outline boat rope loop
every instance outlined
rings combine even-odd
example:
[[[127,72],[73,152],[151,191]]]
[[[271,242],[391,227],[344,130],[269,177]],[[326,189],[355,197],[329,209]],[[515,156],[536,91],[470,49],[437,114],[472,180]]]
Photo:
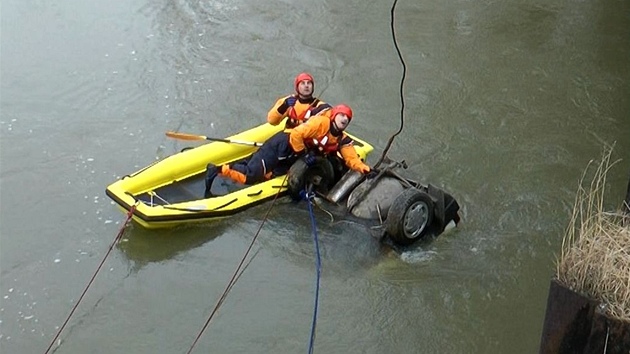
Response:
[[[398,0],[394,0],[390,12],[390,24],[393,42],[399,58],[401,62],[402,66],[402,76],[400,84],[400,97],[401,101],[400,122],[400,126],[399,130],[392,135],[389,139],[385,148],[381,156],[377,162],[373,167],[378,168],[385,158],[392,144],[395,137],[400,134],[404,126],[404,114],[405,104],[403,91],[407,68],[399,48],[396,37],[395,26],[395,13],[396,5]]]
[[[313,207],[313,201],[315,193],[307,190],[304,194],[307,202],[311,223],[315,253],[316,267],[316,275],[315,294],[313,314],[309,345],[309,354],[313,354],[318,308],[321,271],[321,260],[318,237],[317,227]]]
[[[278,188],[278,192],[275,196],[261,222],[258,229],[255,234],[247,249],[223,292],[215,304],[208,318],[187,352],[187,354],[191,353],[202,335],[208,326],[232,288],[257,254],[258,250],[251,256],[247,262],[245,262],[251,251],[255,242],[257,239],[265,223],[268,219],[269,215],[282,191],[282,188]],[[284,179],[280,185],[285,186],[288,175],[285,175]]]
[[[101,269],[104,263],[116,244],[119,242],[122,237],[127,226],[132,218],[138,202],[137,202],[131,206],[127,214],[126,219],[119,231],[117,235],[109,247],[109,248],[90,280],[77,301],[70,312],[63,324],[60,328],[48,347],[45,352],[46,354],[49,353],[54,344],[57,340],[61,333],[64,328],[87,292],[96,277]]]

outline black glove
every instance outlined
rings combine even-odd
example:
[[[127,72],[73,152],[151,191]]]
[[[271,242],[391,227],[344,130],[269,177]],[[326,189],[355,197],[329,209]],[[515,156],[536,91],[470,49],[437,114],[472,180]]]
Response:
[[[308,167],[311,167],[316,164],[317,161],[315,153],[311,151],[308,151],[304,156],[304,161]]]
[[[366,175],[367,179],[372,179],[376,177],[379,173],[379,171],[374,169],[371,169]]]

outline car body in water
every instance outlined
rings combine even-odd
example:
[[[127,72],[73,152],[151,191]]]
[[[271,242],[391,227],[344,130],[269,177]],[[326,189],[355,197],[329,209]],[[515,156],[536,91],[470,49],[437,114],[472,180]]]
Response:
[[[429,235],[437,236],[460,222],[459,210],[460,206],[454,197],[442,189],[431,184],[423,184],[404,177],[401,173],[407,167],[404,161],[398,162],[387,159],[384,167],[380,168],[375,175],[370,178],[358,172],[346,169],[338,157],[319,157],[317,163],[309,168],[303,160],[298,160],[291,168],[288,174],[289,192],[295,200],[313,193],[322,197],[335,212],[361,221],[366,224],[376,237],[388,239],[398,246],[408,246]]]

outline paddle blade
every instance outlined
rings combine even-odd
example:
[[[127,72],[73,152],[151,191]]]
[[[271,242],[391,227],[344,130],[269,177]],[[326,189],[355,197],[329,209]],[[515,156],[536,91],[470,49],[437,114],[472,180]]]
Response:
[[[189,134],[185,133],[173,132],[168,131],[170,132],[166,132],[166,136],[171,138],[183,140],[189,140],[193,141],[200,140],[206,140],[206,137],[204,136]]]

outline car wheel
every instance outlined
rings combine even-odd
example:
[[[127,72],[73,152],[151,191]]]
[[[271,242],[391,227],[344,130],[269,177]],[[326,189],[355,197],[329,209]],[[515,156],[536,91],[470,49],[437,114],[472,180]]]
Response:
[[[305,163],[303,159],[298,159],[291,167],[288,172],[288,185],[289,193],[294,199],[299,199],[299,192],[305,190],[309,185],[313,185],[313,190],[327,195],[329,189],[334,181],[334,171],[330,162],[326,157],[317,156],[315,165],[310,167]]]
[[[434,206],[431,197],[427,194],[415,188],[408,188],[401,193],[395,200],[388,212],[385,222],[385,229],[390,238],[396,243],[402,245],[408,245],[423,237],[428,231],[434,216]]]

